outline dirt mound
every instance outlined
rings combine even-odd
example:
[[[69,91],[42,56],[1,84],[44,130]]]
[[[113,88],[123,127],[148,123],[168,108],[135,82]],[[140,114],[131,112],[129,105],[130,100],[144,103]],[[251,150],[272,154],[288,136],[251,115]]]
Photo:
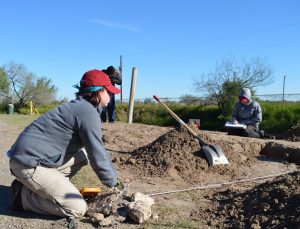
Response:
[[[209,198],[213,201],[217,200],[216,209],[207,209],[199,214],[194,213],[192,217],[200,217],[206,219],[209,224],[222,228],[299,228],[300,224],[300,208],[299,204],[300,200],[300,172],[299,171],[277,178],[273,181],[269,181],[257,186],[249,191],[242,193],[228,190],[221,193],[217,193]]]
[[[289,129],[289,130],[282,134],[276,137],[276,139],[281,139],[291,141],[297,142],[295,141],[300,141],[300,125],[296,126],[294,126]]]
[[[199,130],[197,134],[207,143],[219,145],[230,162],[230,166],[224,165],[209,167],[208,163],[199,143],[184,127],[178,127],[161,136],[153,142],[132,152],[130,158],[124,161],[139,170],[140,174],[148,176],[162,176],[167,175],[175,179],[182,179],[187,182],[192,183],[198,183],[204,180],[208,173],[222,175],[226,175],[230,178],[235,178],[236,168],[242,166],[247,166],[249,167],[255,158],[252,151],[257,151],[257,144],[254,146],[250,145],[247,147],[243,146],[239,146],[240,152],[237,147],[230,143],[221,141],[216,142],[208,135]],[[247,155],[243,155],[244,150],[248,150]]]
[[[299,147],[285,146],[279,143],[273,142],[268,142],[261,152],[261,154],[271,157],[280,158],[286,161],[300,165],[300,149]]]

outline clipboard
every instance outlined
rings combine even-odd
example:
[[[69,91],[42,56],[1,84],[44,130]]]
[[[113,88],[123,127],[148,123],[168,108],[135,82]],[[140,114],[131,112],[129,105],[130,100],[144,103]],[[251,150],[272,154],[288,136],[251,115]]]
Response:
[[[244,129],[248,128],[247,127],[246,125],[242,124],[233,124],[232,122],[228,121],[225,123],[225,127],[228,128]]]

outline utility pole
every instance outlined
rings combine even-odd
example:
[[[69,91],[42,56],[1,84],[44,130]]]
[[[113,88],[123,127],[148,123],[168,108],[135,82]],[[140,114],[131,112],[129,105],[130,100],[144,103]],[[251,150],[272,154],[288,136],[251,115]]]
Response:
[[[287,76],[285,75],[284,75],[283,88],[283,96],[282,100],[284,103],[285,90],[285,80]]]
[[[123,60],[123,56],[121,54],[120,57],[120,67],[119,65],[120,76],[122,80],[123,81],[123,70],[122,72],[123,69],[122,64]],[[122,82],[120,86],[120,92],[121,90],[120,95],[120,101],[122,105],[122,86],[123,82]]]

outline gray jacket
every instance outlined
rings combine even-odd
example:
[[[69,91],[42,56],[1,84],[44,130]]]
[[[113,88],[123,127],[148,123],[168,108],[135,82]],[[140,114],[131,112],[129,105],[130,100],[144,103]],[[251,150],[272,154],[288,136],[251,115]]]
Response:
[[[67,161],[80,149],[85,147],[91,166],[103,184],[111,187],[117,184],[116,173],[109,156],[105,149],[102,139],[101,121],[97,109],[91,104],[79,96],[78,98],[55,108],[49,111],[29,125],[20,135],[15,143],[11,148],[9,153],[12,159],[24,165],[31,167],[41,166],[57,168]]]
[[[240,95],[245,97],[249,99],[250,103],[246,105],[239,103],[241,102],[237,102],[234,108],[233,115],[232,119],[237,121],[242,124],[256,126],[258,129],[259,124],[262,120],[262,111],[260,106],[259,103],[253,100],[252,99],[251,93],[250,89],[246,88],[245,88],[241,91]]]

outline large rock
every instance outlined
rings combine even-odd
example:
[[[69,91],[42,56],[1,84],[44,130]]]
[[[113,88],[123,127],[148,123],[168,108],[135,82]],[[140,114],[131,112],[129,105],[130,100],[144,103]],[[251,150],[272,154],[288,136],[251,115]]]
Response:
[[[154,200],[150,197],[141,193],[138,192],[133,195],[133,202],[130,202],[128,205],[128,214],[131,219],[140,224],[144,222],[150,218],[151,216],[151,207],[154,203]]]
[[[128,206],[129,211],[128,212],[129,217],[137,223],[141,224],[142,223],[149,219],[151,216],[151,205],[145,203],[141,201],[137,201],[133,202],[130,202]]]
[[[153,197],[152,199],[150,196],[143,194],[139,192],[135,192],[137,193],[134,193],[132,198],[133,202],[140,201],[144,203],[145,204],[152,206],[154,203]]]

